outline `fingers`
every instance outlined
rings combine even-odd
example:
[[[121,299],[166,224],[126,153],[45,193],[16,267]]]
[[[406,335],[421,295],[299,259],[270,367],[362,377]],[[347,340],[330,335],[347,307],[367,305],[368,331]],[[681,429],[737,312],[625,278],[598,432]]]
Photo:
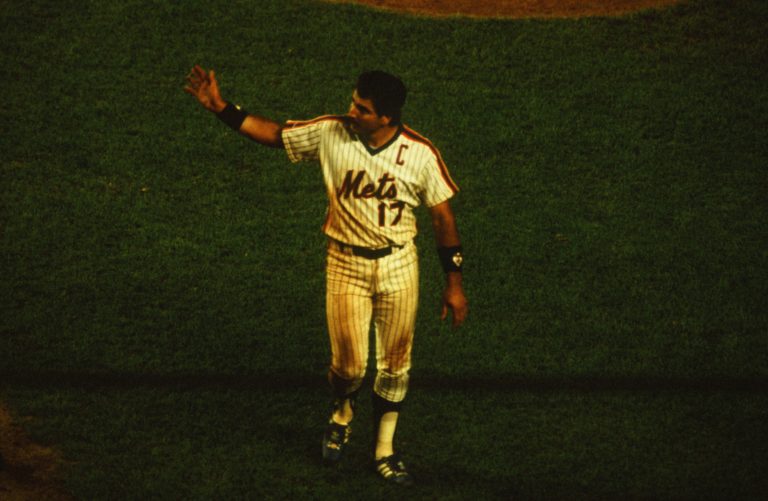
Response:
[[[466,318],[467,314],[467,307],[461,308],[454,308],[453,313],[453,319],[452,326],[457,327],[461,326],[464,322]]]
[[[219,95],[219,90],[218,85],[215,73],[212,69],[209,75],[208,82],[208,83],[210,87],[212,94],[217,95]]]
[[[186,78],[187,84],[184,90],[191,93],[197,92],[202,86],[202,82],[196,75],[190,74]]]
[[[455,307],[447,305],[443,305],[440,319],[443,321],[448,317],[449,309],[452,314],[452,327],[460,327],[464,322],[466,318],[467,314],[467,307]]]
[[[190,75],[189,74],[186,78],[187,84],[184,89],[186,91],[193,91],[199,88],[200,84],[200,82]]]
[[[206,93],[208,88],[216,87],[215,73],[212,69],[209,73],[199,65],[195,65],[186,77],[187,85],[182,89],[187,93],[196,97],[199,99]]]
[[[208,74],[201,66],[195,65],[190,72],[186,77],[187,82],[189,83],[189,87],[193,89],[199,88],[205,85],[208,85],[215,81],[215,74],[212,69]]]
[[[468,309],[466,302],[457,305],[447,302],[442,305],[441,321],[444,321],[447,317],[450,309],[452,316],[452,327],[458,327],[462,325],[467,317]]]
[[[199,65],[195,65],[192,70],[194,74],[199,80],[204,81],[207,79],[207,75],[205,70]]]

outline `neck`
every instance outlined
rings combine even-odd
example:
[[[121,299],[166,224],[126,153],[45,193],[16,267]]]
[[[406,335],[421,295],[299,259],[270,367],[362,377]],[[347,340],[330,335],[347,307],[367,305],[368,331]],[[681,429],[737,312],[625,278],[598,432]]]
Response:
[[[393,138],[399,129],[399,126],[393,125],[389,125],[380,128],[364,138],[364,139],[371,148],[378,148],[385,144]]]

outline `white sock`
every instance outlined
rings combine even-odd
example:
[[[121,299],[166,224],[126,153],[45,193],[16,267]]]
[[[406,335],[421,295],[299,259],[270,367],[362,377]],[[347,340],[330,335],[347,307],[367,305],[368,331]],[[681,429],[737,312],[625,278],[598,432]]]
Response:
[[[344,399],[342,405],[340,405],[338,409],[333,412],[332,419],[335,423],[343,425],[348,425],[351,421],[354,415],[350,399]]]
[[[393,446],[393,440],[399,414],[400,413],[392,411],[384,413],[380,421],[375,454],[377,460],[391,455],[394,453]]]

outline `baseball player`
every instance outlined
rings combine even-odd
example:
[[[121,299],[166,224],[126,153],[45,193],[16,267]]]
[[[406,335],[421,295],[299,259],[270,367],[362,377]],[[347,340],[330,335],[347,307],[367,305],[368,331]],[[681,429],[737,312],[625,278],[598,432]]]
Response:
[[[328,198],[327,216],[322,228],[327,238],[326,291],[326,314],[332,357],[328,377],[333,396],[333,409],[322,440],[323,459],[330,464],[340,460],[349,441],[356,400],[367,368],[369,331],[373,323],[376,342],[376,375],[373,387],[374,448],[375,469],[384,480],[407,486],[413,481],[392,443],[401,407],[407,393],[419,287],[417,250],[413,241],[417,231],[413,209],[423,203],[429,208],[440,260],[447,277],[443,295],[442,320],[451,312],[454,327],[463,323],[467,314],[467,302],[462,286],[462,248],[449,200],[458,190],[435,146],[400,121],[407,89],[397,77],[377,70],[359,75],[348,112],[344,115],[324,116],[305,121],[289,121],[283,124],[246,112],[222,98],[214,72],[195,66],[188,76],[185,91],[196,97],[200,104],[241,135],[267,146],[285,149],[291,162],[311,161],[320,163]]]

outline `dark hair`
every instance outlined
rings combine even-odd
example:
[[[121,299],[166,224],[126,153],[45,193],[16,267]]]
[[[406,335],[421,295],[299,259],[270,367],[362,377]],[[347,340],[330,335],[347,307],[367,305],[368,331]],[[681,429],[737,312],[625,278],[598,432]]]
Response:
[[[362,73],[358,78],[356,88],[358,95],[364,99],[370,99],[373,103],[376,109],[377,115],[391,117],[391,125],[399,125],[401,118],[402,108],[405,102],[407,91],[405,86],[399,78],[386,72],[376,70]]]

